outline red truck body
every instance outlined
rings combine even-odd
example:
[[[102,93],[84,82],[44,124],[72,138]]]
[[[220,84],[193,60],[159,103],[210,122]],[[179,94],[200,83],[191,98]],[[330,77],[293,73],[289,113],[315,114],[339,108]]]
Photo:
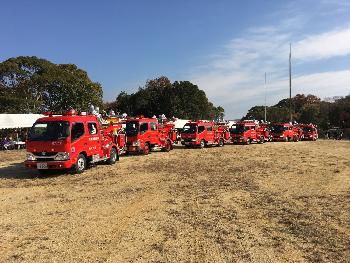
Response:
[[[225,142],[229,140],[230,136],[229,134],[228,127],[224,125],[217,125],[213,122],[207,121],[191,121],[186,124],[183,128],[181,134],[181,143],[187,147],[198,147],[202,148],[206,146],[212,145],[223,146]]]
[[[316,126],[312,124],[301,124],[297,126],[302,130],[302,134],[301,139],[304,140],[309,140],[316,141],[318,138],[318,131]]]
[[[174,124],[167,124],[159,125],[157,118],[145,118],[141,117],[139,118],[131,118],[126,121],[126,127],[125,129],[127,137],[126,150],[127,153],[142,153],[147,155],[151,150],[157,150],[170,151],[173,147],[173,143],[176,139],[176,133],[174,128]]]
[[[301,131],[298,127],[293,125],[290,123],[273,123],[271,126],[271,132],[272,140],[275,141],[299,141],[301,136]]]
[[[258,128],[258,132],[263,136],[265,142],[268,142],[272,140],[271,134],[270,131],[269,124],[265,123],[261,123]]]
[[[81,173],[85,170],[88,163],[96,163],[102,161],[106,161],[112,164],[119,160],[119,151],[118,140],[122,142],[122,138],[118,139],[113,133],[111,128],[103,129],[97,117],[93,115],[78,115],[73,109],[61,116],[50,116],[41,118],[36,121],[31,129],[26,143],[28,152],[25,167],[30,168],[37,169],[41,171],[53,170],[72,169],[77,173]]]
[[[231,139],[233,143],[240,143],[249,144],[252,142],[264,143],[265,142],[264,135],[264,129],[260,129],[260,127],[253,121],[241,121],[239,122],[238,122],[230,129]]]

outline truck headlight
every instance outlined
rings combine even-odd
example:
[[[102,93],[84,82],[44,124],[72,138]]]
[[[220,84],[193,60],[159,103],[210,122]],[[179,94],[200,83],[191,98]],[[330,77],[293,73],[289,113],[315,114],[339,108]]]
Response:
[[[26,156],[26,160],[29,161],[35,161],[36,159],[36,158],[32,153],[28,153]]]
[[[135,140],[132,144],[132,146],[140,146],[140,142],[138,139],[136,142]]]
[[[281,135],[280,135],[281,138],[285,136]]]
[[[197,140],[198,139],[193,139],[190,141],[196,142]]]
[[[60,152],[55,156],[54,160],[60,161],[69,160],[70,158],[70,157],[69,153],[65,152]]]

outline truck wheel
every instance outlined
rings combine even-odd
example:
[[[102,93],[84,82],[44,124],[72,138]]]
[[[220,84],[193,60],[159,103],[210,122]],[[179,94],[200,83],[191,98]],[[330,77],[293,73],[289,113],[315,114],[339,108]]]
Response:
[[[110,152],[110,156],[107,161],[107,164],[111,165],[116,163],[117,159],[118,161],[118,156],[116,148],[112,147],[111,151]]]
[[[201,140],[200,144],[200,148],[204,148],[205,146],[205,141],[203,140]]]
[[[79,157],[78,155],[77,161],[73,168],[73,172],[77,174],[83,173],[85,171],[87,164],[87,162],[85,156],[83,154],[79,154]]]
[[[288,137],[285,137],[284,140],[286,142],[288,142]]]
[[[171,150],[172,146],[170,141],[167,141],[165,145],[162,150],[165,152],[169,152]]]
[[[224,146],[224,142],[223,139],[220,139],[218,145],[219,147],[223,147]]]
[[[249,138],[247,139],[245,144],[248,145],[250,144],[250,139]]]
[[[148,143],[146,143],[144,147],[143,152],[144,155],[148,155],[150,151],[150,148]]]

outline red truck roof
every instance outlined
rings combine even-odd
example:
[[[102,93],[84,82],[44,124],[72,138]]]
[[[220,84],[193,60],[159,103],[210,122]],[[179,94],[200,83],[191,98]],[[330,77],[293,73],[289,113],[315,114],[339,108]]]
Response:
[[[144,117],[139,118],[135,117],[136,118],[130,118],[125,121],[128,122],[132,121],[141,122],[157,122],[158,124],[158,119],[156,118],[142,118]]]
[[[72,116],[68,115],[63,115],[61,116],[51,116],[43,117],[38,119],[37,122],[58,121],[66,121],[70,122],[75,121],[79,122],[80,121],[97,121],[97,117],[94,115],[76,115]]]

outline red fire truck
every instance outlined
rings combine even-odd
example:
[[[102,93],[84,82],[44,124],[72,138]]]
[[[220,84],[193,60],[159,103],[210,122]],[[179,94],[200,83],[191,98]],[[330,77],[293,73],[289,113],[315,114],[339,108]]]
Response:
[[[271,132],[272,140],[275,141],[286,141],[284,142],[291,141],[299,141],[300,139],[301,133],[300,129],[296,126],[295,126],[290,123],[273,123],[271,126]]]
[[[174,128],[174,124],[162,124],[161,126],[156,118],[148,118],[141,117],[137,118],[131,118],[126,121],[126,126],[125,131],[127,136],[126,151],[128,153],[142,153],[146,155],[150,153],[151,150],[157,150],[170,151],[173,147],[173,142],[176,141],[176,133]]]
[[[41,173],[50,170],[56,170],[71,169],[76,173],[82,173],[86,168],[89,163],[95,163],[103,161],[112,164],[119,160],[119,147],[117,143],[122,143],[123,139],[115,135],[112,127],[102,128],[98,118],[94,115],[85,115],[87,114],[78,115],[75,110],[70,110],[62,115],[53,115],[49,112],[46,117],[40,118],[33,125],[29,133],[27,143],[27,157],[24,165],[28,168],[38,169]]]
[[[228,129],[225,125],[217,125],[213,122],[199,120],[201,121],[192,121],[187,123],[183,128],[181,134],[181,143],[187,147],[197,147],[204,148],[205,146],[214,145],[221,147],[224,146],[225,142],[229,141],[230,135]]]
[[[259,128],[259,126],[253,121],[240,121],[235,124],[235,126],[230,129],[231,139],[233,143],[239,143],[250,144],[251,142],[264,143],[265,141],[263,130]]]
[[[309,123],[311,124],[302,124],[298,125],[299,127],[302,131],[302,135],[301,139],[304,140],[309,140],[316,141],[318,139],[318,135],[317,126],[313,124]]]
[[[265,142],[273,141],[272,140],[272,138],[270,132],[269,124],[267,123],[260,123],[258,128],[258,132],[263,136]]]

